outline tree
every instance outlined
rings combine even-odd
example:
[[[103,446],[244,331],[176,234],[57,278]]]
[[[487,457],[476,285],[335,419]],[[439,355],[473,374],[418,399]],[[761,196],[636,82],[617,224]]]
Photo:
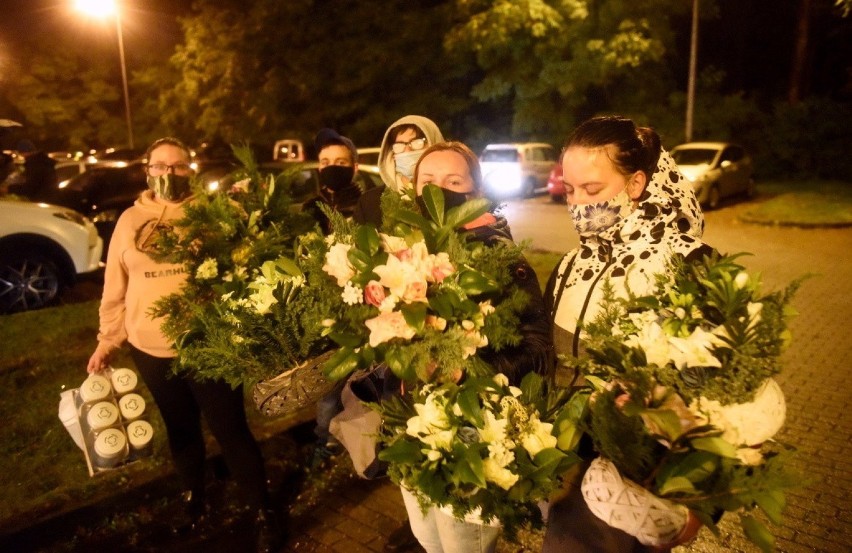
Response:
[[[41,48],[33,47],[21,56],[29,61],[26,66],[10,66],[6,79],[5,99],[24,118],[29,138],[49,148],[105,146],[124,142],[127,136],[123,120],[115,115],[123,113],[119,81],[110,74],[111,65],[102,60],[77,54],[70,48]]]
[[[657,95],[672,82],[665,63],[665,56],[675,41],[669,18],[684,13],[690,6],[675,0],[648,0],[643,2],[567,0],[455,0],[461,21],[447,34],[445,46],[448,50],[473,52],[485,76],[473,89],[474,96],[483,101],[510,96],[514,111],[513,130],[519,136],[550,138],[571,128],[577,120],[610,107],[639,93],[646,100],[648,94]]]

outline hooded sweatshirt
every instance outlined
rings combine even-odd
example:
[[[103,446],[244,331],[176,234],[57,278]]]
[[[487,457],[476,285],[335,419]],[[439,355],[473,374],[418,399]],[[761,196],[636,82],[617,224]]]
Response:
[[[679,255],[688,258],[711,253],[712,249],[700,240],[704,225],[703,216],[691,185],[683,176],[669,154],[662,150],[657,166],[633,211],[621,221],[597,235],[581,236],[579,248],[567,254],[552,273],[545,292],[545,302],[549,305],[554,323],[554,342],[557,353],[578,356],[580,347],[576,328],[580,322],[593,320],[599,313],[599,306],[603,298],[603,284],[608,281],[613,285],[616,296],[626,298],[629,292],[640,295],[652,292],[655,285],[654,275],[665,272],[672,256]]]
[[[100,326],[98,337],[99,347],[111,351],[120,348],[126,341],[142,351],[156,357],[167,358],[176,356],[171,342],[160,330],[163,318],[153,319],[148,313],[155,302],[162,297],[179,291],[185,280],[185,270],[182,265],[157,262],[146,253],[153,250],[156,232],[183,216],[183,207],[189,198],[180,202],[168,202],[156,197],[149,189],[143,193],[132,206],[123,213],[118,220],[110,242],[104,278],[104,289],[99,312]]]
[[[382,141],[378,163],[382,179],[385,185],[398,192],[405,186],[400,177],[396,171],[392,149],[393,142],[390,137],[391,130],[401,125],[412,124],[418,127],[423,133],[427,140],[426,147],[445,141],[442,134],[435,123],[429,119],[425,117],[414,115],[409,115],[401,118],[394,122],[386,131]]]

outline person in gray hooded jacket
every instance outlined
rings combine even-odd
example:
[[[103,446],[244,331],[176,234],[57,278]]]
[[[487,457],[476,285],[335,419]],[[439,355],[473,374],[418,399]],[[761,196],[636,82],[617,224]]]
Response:
[[[398,192],[411,187],[415,166],[425,150],[432,145],[444,141],[443,135],[435,123],[428,118],[416,115],[407,115],[394,122],[386,131],[381,146],[378,163],[384,186],[371,189],[362,194],[353,214],[354,220],[359,223],[370,223],[378,227],[382,225],[381,196],[388,189]]]

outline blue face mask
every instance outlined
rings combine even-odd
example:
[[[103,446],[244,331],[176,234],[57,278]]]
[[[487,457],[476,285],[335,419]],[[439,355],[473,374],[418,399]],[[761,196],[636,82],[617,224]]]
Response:
[[[413,178],[415,167],[424,150],[416,150],[408,152],[394,154],[394,160],[396,172],[404,176],[410,180]]]

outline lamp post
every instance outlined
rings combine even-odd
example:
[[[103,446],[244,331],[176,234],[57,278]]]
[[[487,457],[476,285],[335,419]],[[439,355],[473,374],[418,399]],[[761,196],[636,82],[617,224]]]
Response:
[[[113,0],[76,0],[76,7],[81,11],[97,17],[105,17],[113,13],[115,18],[121,69],[126,122],[128,137],[128,147],[134,149],[134,139],[133,135],[130,102],[122,30],[120,11]]]

